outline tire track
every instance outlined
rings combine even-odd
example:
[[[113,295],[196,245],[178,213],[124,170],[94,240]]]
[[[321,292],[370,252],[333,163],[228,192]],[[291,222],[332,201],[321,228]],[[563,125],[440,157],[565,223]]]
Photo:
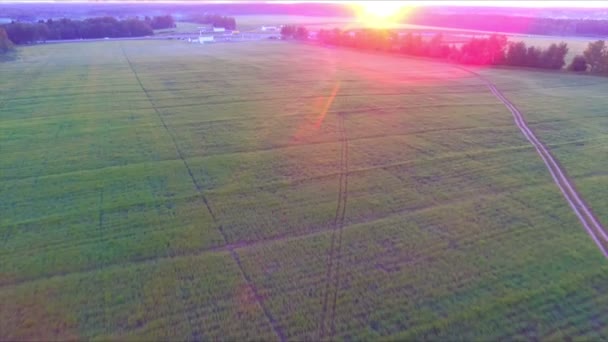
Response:
[[[329,299],[332,282],[332,274],[334,279],[334,290],[329,317],[329,339],[331,340],[335,332],[335,315],[340,277],[340,263],[342,238],[347,201],[348,175],[348,141],[344,124],[344,113],[338,113],[338,119],[337,128],[340,138],[341,143],[339,188],[338,199],[332,230],[329,254],[327,265],[324,295],[320,323],[319,340],[323,340],[327,332],[326,319],[329,303]]]
[[[605,257],[608,258],[608,250],[604,244],[608,244],[608,235],[605,229],[601,224],[581,197],[572,182],[548,149],[536,136],[525,121],[523,115],[515,105],[509,101],[503,93],[490,81],[479,74],[463,68],[457,67],[460,69],[475,75],[485,82],[490,91],[506,106],[513,115],[515,123],[525,137],[534,147],[548,169],[555,183],[587,232]]]
[[[335,333],[335,315],[337,304],[337,299],[339,290],[340,278],[341,251],[343,230],[346,211],[348,190],[348,139],[345,126],[343,114],[339,114],[342,134],[344,162],[343,161],[344,186],[342,199],[343,201],[339,220],[337,253],[336,264],[335,287],[330,320],[330,335],[329,339],[332,340]]]
[[[127,62],[137,81],[151,105],[154,109],[166,131],[171,138],[179,158],[182,160],[191,180],[204,203],[208,212],[212,218],[213,223],[217,228],[224,241],[225,245],[230,245],[229,240],[224,230],[222,225],[218,223],[217,217],[211,207],[208,200],[203,191],[203,189],[194,176],[192,170],[184,157],[174,136],[171,132],[166,124],[160,111],[141,81],[122,45],[121,49]],[[263,299],[259,294],[251,279],[245,271],[239,257],[234,248],[229,248],[230,256],[237,265],[247,285],[252,291],[257,302],[264,314],[275,334],[280,341],[286,341],[286,337],[279,326],[277,321],[263,303]],[[192,337],[199,340],[202,336],[198,328],[191,329]],[[178,276],[178,280],[183,284],[183,277]],[[192,314],[188,313],[189,320]],[[199,313],[195,312],[197,319]],[[181,299],[184,300],[184,292]]]

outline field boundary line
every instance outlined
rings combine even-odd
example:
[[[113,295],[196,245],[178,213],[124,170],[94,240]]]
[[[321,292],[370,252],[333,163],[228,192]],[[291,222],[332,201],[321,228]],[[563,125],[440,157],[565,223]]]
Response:
[[[256,245],[265,241],[270,242],[283,239],[295,238],[316,232],[316,231],[308,231],[292,236],[288,236],[282,234],[259,240],[248,240],[238,241],[228,244],[238,249],[246,245]],[[142,206],[151,206],[165,203],[167,200],[159,200],[157,201],[143,202],[130,205],[114,207],[104,209],[104,214],[109,210],[110,213],[119,212],[124,209],[135,208]],[[361,172],[369,172],[378,169],[383,169],[387,170],[394,167],[408,164],[399,163],[394,165],[392,164],[382,165],[368,169],[363,169],[349,170],[349,174]],[[33,222],[43,222],[41,223],[55,222],[60,220],[56,217],[41,218],[41,219],[21,221],[14,224],[15,228],[25,224],[29,224]],[[38,251],[38,249],[46,249],[49,247],[59,247],[66,244],[65,240],[60,240],[44,247],[37,248],[33,251]],[[200,193],[196,193],[188,196],[176,198],[179,201],[188,201],[200,198]],[[273,183],[268,185],[268,187],[288,187],[294,184],[290,182],[288,183]],[[332,173],[332,174],[316,176],[308,179],[312,179],[334,177],[340,173]],[[593,173],[579,176],[583,179],[595,177]],[[226,245],[223,246],[208,248],[217,251],[227,247]],[[514,150],[532,149],[533,146],[526,145],[520,148]],[[544,183],[537,182],[530,185],[535,187],[542,186]],[[251,191],[264,190],[267,186],[263,186],[257,189],[250,189]],[[72,218],[79,217],[79,215],[72,214],[67,217]],[[403,210],[406,211],[418,210],[412,207]],[[369,222],[368,219],[357,223]],[[96,209],[89,212],[91,213],[99,211]],[[323,229],[323,231],[331,231],[331,229]],[[0,255],[7,254],[0,251]],[[307,179],[301,179],[300,181],[306,181]],[[89,240],[81,240],[86,243]],[[603,178],[608,175],[602,174]],[[217,193],[223,196],[224,193]],[[230,193],[225,193],[225,195],[230,195]],[[488,194],[484,194],[480,196],[485,196]],[[505,149],[510,151],[510,148]],[[502,194],[502,191],[497,194]]]
[[[176,108],[186,108],[202,106],[206,106],[221,105],[237,103],[250,102],[264,102],[280,100],[287,100],[290,98],[277,98],[273,99],[258,99],[246,101],[233,101],[211,102],[205,102],[191,103],[171,105],[161,106],[157,107],[161,109]],[[411,107],[416,108],[423,107],[436,107],[467,106],[465,105],[460,105],[456,103],[450,104],[441,104],[413,106],[396,106],[399,107],[404,107],[406,108]],[[419,97],[427,94],[411,94]],[[488,104],[481,103],[478,105],[483,105],[487,106]],[[308,97],[312,100],[317,97]],[[471,92],[472,95],[478,92]],[[236,117],[235,120],[239,120]],[[359,96],[364,96],[363,94]]]
[[[162,115],[156,106],[148,92],[141,81],[126,52],[121,43],[121,49],[128,64],[144,94],[160,120],[165,130],[170,137],[173,143],[179,158],[181,159],[190,176],[191,180],[211,215],[215,222],[215,218],[210,208],[207,200],[201,190],[202,189],[196,180],[176,141],[176,140],[166,124]],[[187,323],[190,329],[190,334],[194,341],[200,341],[202,337],[202,334],[197,324],[192,322],[193,318],[186,306],[186,301],[187,297],[185,290],[186,285],[184,281],[184,277],[179,272],[176,265],[172,265],[175,276],[180,285],[180,292],[179,296]],[[166,252],[168,258],[174,258],[174,253],[167,242],[167,248]],[[198,314],[195,308],[195,314],[198,320]]]
[[[162,114],[156,105],[141,81],[121,43],[121,49],[127,61],[141,88],[144,92],[148,100],[158,116],[162,124],[174,143],[178,155],[183,162],[197,191],[199,192],[204,203],[212,219],[223,239],[225,244],[229,246],[229,241],[221,223],[220,225],[215,214],[211,207],[207,198],[204,194],[202,187],[198,183],[180,149],[174,136],[169,129],[164,120]],[[257,303],[260,307],[269,323],[273,331],[280,341],[286,341],[286,337],[279,326],[277,321],[263,303],[262,299],[250,278],[245,271],[238,255],[233,248],[229,248],[230,255],[237,265],[244,279],[248,286],[254,293]]]
[[[436,133],[448,131],[461,131],[481,129],[502,129],[512,127],[512,125],[500,125],[491,126],[463,126],[446,129],[430,129],[414,131],[404,133],[362,136],[354,138],[349,138],[349,141],[374,140],[372,139],[407,137],[422,134]],[[15,182],[28,181],[36,178],[43,179],[57,177],[68,176],[85,172],[97,172],[109,169],[113,169],[144,165],[145,161],[132,162],[122,165],[111,165],[79,170],[71,170],[38,176],[29,176],[0,179],[0,183],[7,182]],[[272,147],[248,150],[237,150],[220,153],[210,153],[202,157],[196,158],[205,158],[227,156],[241,154],[262,153],[280,149],[300,148],[305,146],[314,145],[333,144],[338,143],[335,141],[316,141],[298,145],[277,145]],[[608,136],[594,138],[573,140],[564,142],[545,144],[546,146],[551,147],[566,146],[578,143],[585,142],[608,140]],[[487,153],[498,152],[509,149],[525,149],[534,147],[527,144],[518,146],[477,150],[475,153]],[[365,168],[349,171],[349,173],[370,170],[377,168],[403,165],[414,160],[406,160],[406,161]],[[547,120],[535,121],[530,124],[534,125],[548,123],[573,121],[576,119],[560,119],[556,120]],[[314,176],[309,179],[319,178],[338,174],[338,172]],[[158,162],[169,162],[181,160],[178,158],[159,159]],[[596,116],[583,116],[582,119],[604,118]],[[428,160],[433,160],[448,157],[436,157]],[[304,180],[309,178],[298,179],[296,181]]]
[[[36,278],[21,279],[16,281],[0,283],[0,289],[38,282],[58,277],[58,278],[91,273],[107,268],[158,262],[167,259],[175,259],[185,257],[195,257],[215,253],[223,253],[230,252],[231,249],[236,250],[260,247],[278,243],[310,238],[329,233],[333,230],[331,228],[306,231],[293,235],[282,235],[255,241],[243,241],[232,243],[232,244],[206,248],[190,252],[170,255],[164,257],[152,256],[132,259],[105,265],[101,268],[97,267],[89,267],[79,270],[49,274]],[[443,208],[452,205],[454,200],[448,202],[412,208],[407,208],[369,219],[366,219],[345,225],[344,229],[350,229],[373,222],[383,220],[402,215],[406,218],[410,215],[415,215],[430,210]],[[504,191],[497,194],[493,193],[476,196],[472,199],[459,201],[467,203],[488,198],[507,196],[510,192]],[[551,184],[551,182],[532,185],[532,187],[538,187],[542,188]],[[523,186],[514,189],[521,190],[528,187]]]
[[[475,75],[485,82],[490,91],[507,107],[512,114],[516,125],[527,140],[532,144],[543,161],[555,183],[587,232],[604,256],[608,259],[608,251],[601,241],[602,239],[608,244],[608,236],[604,228],[581,197],[569,178],[566,173],[547,148],[535,135],[528,125],[520,110],[512,103],[505,96],[491,81],[479,74],[461,67],[456,67],[460,69]]]
[[[155,112],[159,118],[164,128],[170,137],[173,143],[179,158],[181,159],[197,191],[201,193],[202,199],[213,219],[215,222],[216,218],[214,213],[211,209],[207,198],[202,192],[202,188],[195,178],[191,169],[185,158],[182,153],[176,140],[174,136],[171,132],[163,118],[162,114],[152,99],[142,82],[134,68],[129,58],[121,44],[121,48],[124,55],[128,63],[131,70],[135,76],[138,83],[140,87],[144,92],[149,102],[153,108]]]
[[[132,167],[144,165],[146,161],[133,162],[122,165],[111,165],[79,170],[71,170],[49,174],[42,176],[28,176],[17,178],[10,178],[0,179],[0,183],[29,181],[36,178],[43,179],[57,177],[70,176],[85,172],[96,172],[127,167]],[[284,149],[299,148],[310,145],[336,144],[336,141],[320,141],[297,145],[278,145],[274,147],[251,150],[239,150],[221,153],[211,153],[201,157],[195,157],[200,159],[204,158],[217,157],[241,154],[262,153],[278,149]],[[439,130],[427,130],[413,131],[408,133],[377,135],[364,136],[355,138],[349,138],[349,141],[374,140],[372,139],[406,137],[421,134],[445,132],[447,129]],[[504,150],[529,149],[534,147],[527,144],[510,147],[492,148],[481,149],[467,154],[498,153]],[[360,167],[355,170],[348,171],[352,173],[367,171],[379,168],[388,168],[407,164],[416,161],[412,159],[403,161],[369,167]],[[594,138],[573,140],[557,143],[546,144],[546,146],[553,147],[566,146],[584,142],[593,142],[597,141],[608,140],[608,136]],[[449,130],[453,131],[483,129],[493,129],[498,128],[502,129],[512,127],[511,125],[497,125],[495,126],[469,127],[461,126]],[[300,181],[310,179],[327,177],[340,174],[334,171],[333,173],[321,174],[306,178],[298,178],[293,181]],[[457,157],[465,155],[451,154],[447,156],[424,159],[426,161]],[[532,122],[533,125],[545,123],[568,121],[575,121],[572,119],[566,120],[556,120]],[[160,159],[156,162],[170,162],[182,160],[178,158],[169,158],[165,159]]]
[[[136,167],[144,165],[147,162],[143,160],[137,162],[120,165],[111,165],[80,170],[71,170],[45,175],[40,177],[34,176],[27,176],[19,178],[7,178],[0,181],[0,183],[13,182],[23,182],[32,180],[36,178],[47,179],[57,177],[73,176],[84,172],[89,173],[99,172],[129,167]],[[205,158],[220,157],[244,154],[251,154],[269,152],[275,150],[300,148],[310,146],[340,143],[335,141],[323,141],[321,142],[315,142],[299,145],[286,145],[247,151],[247,150],[219,153],[213,153],[200,157],[192,158],[201,160]],[[371,140],[383,138],[392,138],[407,137],[412,135],[441,132],[446,130],[441,130],[437,131],[415,132],[411,134],[394,134],[367,136],[348,140],[358,142],[364,140]],[[368,167],[359,167],[349,173],[355,173],[360,171],[371,170],[384,167],[393,167],[407,164],[416,161],[414,159],[396,162]],[[509,149],[525,149],[533,147],[526,144],[513,147],[487,148],[478,150],[468,154],[497,153],[502,150]],[[573,141],[557,144],[553,144],[550,146],[558,146],[569,145],[581,142],[603,140],[608,138],[608,137]],[[296,181],[339,175],[339,172],[331,172],[329,173],[316,175],[305,178],[299,178],[293,180]],[[424,160],[438,160],[457,157],[465,155],[449,154],[451,155],[431,158]],[[178,158],[174,158],[160,159],[155,162],[168,163],[178,161],[182,159]],[[506,128],[510,126],[496,126],[500,128]],[[462,130],[469,130],[473,128],[462,128]],[[487,129],[492,129],[488,126]]]
[[[160,120],[163,126],[171,138],[178,155],[183,162],[197,191],[198,191],[214,223],[222,236],[226,245],[229,245],[227,236],[221,224],[218,223],[217,217],[211,207],[207,198],[203,192],[203,188],[198,183],[180,149],[175,138],[167,126],[161,112],[157,107],[152,98],[144,86],[121,43],[121,49],[130,68],[153,108]],[[230,254],[237,265],[246,283],[253,292],[260,307],[274,332],[281,341],[286,341],[285,336],[279,327],[277,322],[263,303],[262,299],[250,278],[245,271],[238,255],[233,248],[229,248]]]

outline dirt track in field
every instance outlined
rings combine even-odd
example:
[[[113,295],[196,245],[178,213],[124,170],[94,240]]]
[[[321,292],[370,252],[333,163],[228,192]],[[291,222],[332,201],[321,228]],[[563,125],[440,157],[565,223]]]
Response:
[[[528,125],[519,109],[512,103],[507,98],[493,83],[477,73],[463,68],[459,68],[475,75],[485,82],[490,90],[509,110],[512,114],[515,122],[517,126],[525,137],[534,147],[548,169],[554,181],[564,196],[566,200],[580,221],[587,232],[605,257],[608,258],[608,236],[606,230],[595,216],[585,201],[581,198],[572,181],[567,175],[545,145],[538,139]]]
[[[186,159],[180,149],[174,136],[166,124],[162,113],[159,109],[140,79],[136,70],[123,47],[121,46],[123,54],[138,84],[146,96],[160,120],[165,130],[170,137],[175,147],[177,155],[182,161],[192,181],[193,185],[201,196],[207,210],[224,241],[224,245],[229,246],[229,241],[223,227],[218,221],[217,217],[203,191],[202,187],[197,181]],[[251,291],[260,308],[266,317],[278,340],[282,342],[287,340],[286,336],[276,319],[270,312],[266,306],[262,297],[259,293],[249,274],[245,270],[238,254],[233,247],[229,247],[228,249],[232,258],[236,263],[247,286]],[[199,316],[191,317],[189,310],[188,317],[191,333],[191,339],[195,341],[199,341],[203,339],[202,333],[195,323],[199,320]],[[185,278],[179,274],[178,270],[175,269],[176,278],[183,284]],[[167,257],[173,257],[173,251],[167,250]],[[187,296],[183,293],[182,302],[187,303]]]

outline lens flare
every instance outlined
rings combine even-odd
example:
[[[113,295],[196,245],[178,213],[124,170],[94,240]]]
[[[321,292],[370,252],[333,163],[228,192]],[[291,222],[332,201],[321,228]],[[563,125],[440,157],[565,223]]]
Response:
[[[408,9],[408,3],[404,1],[357,1],[352,3],[357,16],[362,24],[369,27],[388,27],[397,24],[405,15]]]

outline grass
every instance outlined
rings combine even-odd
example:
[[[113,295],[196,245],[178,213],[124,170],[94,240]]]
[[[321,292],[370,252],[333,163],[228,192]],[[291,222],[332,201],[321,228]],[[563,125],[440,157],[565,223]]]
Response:
[[[316,340],[320,337],[344,339],[607,339],[605,261],[557,189],[540,159],[515,126],[510,113],[476,77],[445,63],[278,42],[259,42],[197,46],[171,41],[139,41],[34,46],[21,49],[19,60],[1,64],[0,95],[0,339],[153,339]],[[551,148],[602,222],[608,222],[605,144],[605,79],[558,73],[487,69],[478,71],[492,80],[522,110],[540,138]],[[345,203],[344,218],[338,216],[337,203]]]
[[[582,77],[570,74],[539,73],[536,77],[525,82],[532,88],[528,91],[521,89],[507,89],[506,93],[526,115],[531,126],[542,140],[551,147],[552,151],[577,183],[583,196],[602,219],[602,215],[608,208],[608,202],[602,196],[606,188],[608,161],[604,156],[607,150],[606,138],[608,119],[606,115],[603,93],[608,92],[608,83],[604,77]],[[498,81],[506,83],[526,73],[514,70],[510,76],[505,72],[494,71],[494,78]]]

